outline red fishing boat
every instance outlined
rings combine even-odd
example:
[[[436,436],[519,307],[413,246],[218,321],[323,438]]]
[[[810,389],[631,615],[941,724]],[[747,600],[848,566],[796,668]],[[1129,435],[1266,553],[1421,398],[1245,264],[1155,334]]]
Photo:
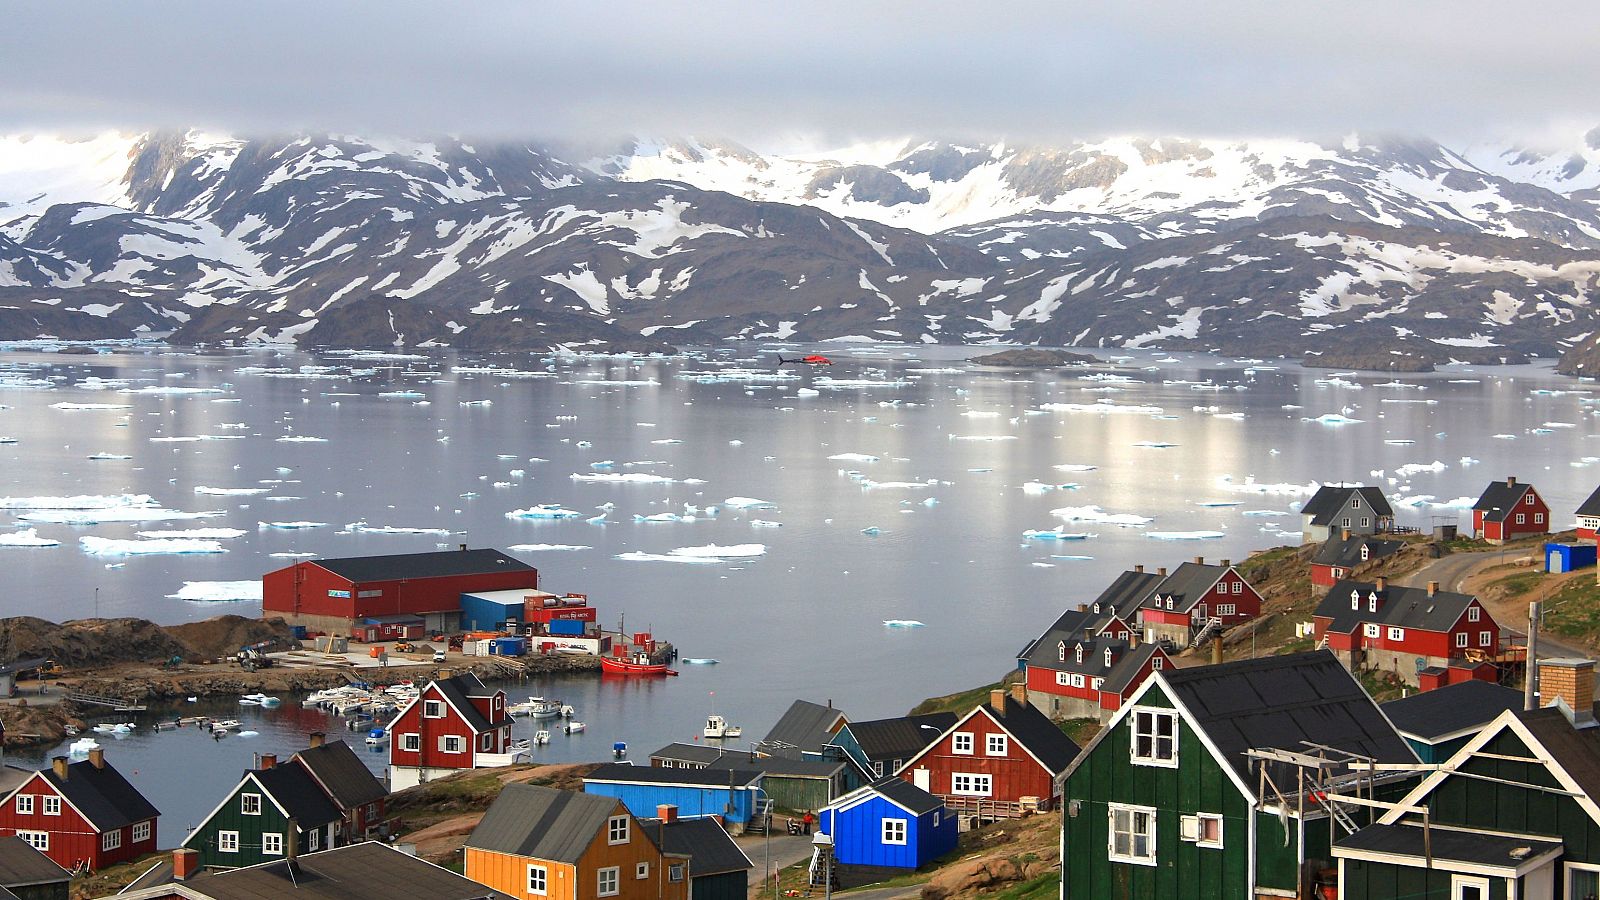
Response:
[[[677,672],[669,668],[666,663],[654,663],[647,654],[636,654],[631,659],[605,656],[601,657],[602,673],[609,674],[636,676],[677,676]]]

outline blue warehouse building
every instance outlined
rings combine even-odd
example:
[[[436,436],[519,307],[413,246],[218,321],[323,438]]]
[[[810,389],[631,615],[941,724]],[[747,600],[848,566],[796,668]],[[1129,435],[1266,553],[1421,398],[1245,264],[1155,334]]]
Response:
[[[821,811],[820,830],[833,838],[833,853],[839,865],[881,868],[917,869],[954,850],[958,840],[958,822],[939,798],[902,779],[890,777],[865,786],[841,797]]]
[[[610,763],[601,766],[584,778],[584,793],[613,797],[622,801],[632,815],[643,818],[655,816],[661,806],[676,806],[680,818],[688,819],[721,816],[733,832],[737,833],[750,821],[763,794],[761,772],[732,769],[693,769],[635,766],[629,763]]]

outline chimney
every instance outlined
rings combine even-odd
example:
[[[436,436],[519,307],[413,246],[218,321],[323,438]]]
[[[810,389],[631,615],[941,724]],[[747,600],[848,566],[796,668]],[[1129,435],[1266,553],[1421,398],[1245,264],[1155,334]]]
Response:
[[[458,544],[460,552],[466,552],[469,546],[465,543]]]
[[[1162,577],[1166,577],[1168,574],[1168,568],[1164,566],[1158,568],[1157,572],[1158,576]]]
[[[172,856],[173,878],[177,881],[186,881],[199,870],[199,854],[197,850],[188,848],[175,849]]]
[[[286,820],[285,838],[284,842],[285,858],[290,861],[296,860],[299,853],[299,831],[297,818],[291,817]]]
[[[1375,580],[1375,590],[1380,593],[1386,591],[1387,587],[1387,580],[1385,576],[1378,576]]]
[[[1134,567],[1134,572],[1143,574],[1144,570],[1144,564],[1136,564]]]
[[[105,765],[103,748],[98,747],[88,752],[87,757],[88,761],[97,769],[103,769]]]
[[[1204,565],[1204,556],[1196,556],[1193,560],[1194,564],[1199,565]]]
[[[276,754],[262,754],[260,758],[260,764],[259,768],[263,770],[267,770],[275,768],[277,760]]]
[[[67,780],[69,776],[69,758],[65,756],[56,756],[51,759],[52,769],[57,777],[63,781]]]
[[[1508,488],[1513,488],[1517,485],[1517,480],[1515,476],[1508,476],[1506,480],[1506,484]]]
[[[1140,640],[1140,635],[1137,628],[1130,628],[1128,643],[1130,650],[1135,649],[1139,646]]]
[[[1016,682],[1011,685],[1011,697],[1019,704],[1025,704],[1028,702],[1027,697],[1027,685],[1023,682]]]
[[[1588,728],[1597,725],[1594,714],[1595,661],[1584,658],[1547,658],[1538,661],[1538,672],[1541,706],[1560,704],[1575,728]]]
[[[990,691],[989,705],[993,709],[997,711],[1003,712],[1005,699],[1007,691],[1003,689],[997,688]]]
[[[1351,532],[1349,528],[1343,528],[1342,531],[1342,540],[1346,541],[1350,540],[1351,536]]]
[[[670,824],[676,822],[678,818],[678,807],[673,804],[661,804],[657,806],[657,819],[664,824]]]
[[[1439,581],[1429,581],[1427,584],[1427,594],[1430,598],[1437,594],[1439,587]]]
[[[325,742],[325,733],[320,731],[312,732],[309,736],[309,748],[315,748],[323,746]]]
[[[1219,665],[1223,663],[1223,644],[1220,635],[1213,637],[1211,642],[1212,650],[1212,664]]]
[[[1225,568],[1231,567],[1231,560],[1225,558],[1220,561],[1220,565]]]
[[[1076,609],[1080,612],[1086,612],[1088,609],[1088,603],[1079,603]]]

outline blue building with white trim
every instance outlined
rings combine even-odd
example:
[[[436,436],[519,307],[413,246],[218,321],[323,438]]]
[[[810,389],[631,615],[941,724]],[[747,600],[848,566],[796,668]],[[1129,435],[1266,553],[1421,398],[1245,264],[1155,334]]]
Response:
[[[584,793],[619,798],[633,815],[643,818],[654,817],[661,806],[676,806],[679,818],[690,819],[720,815],[735,833],[751,820],[762,795],[762,772],[731,769],[696,769],[637,766],[627,763],[609,763],[601,766],[584,778]]]
[[[954,850],[958,840],[958,822],[939,798],[902,779],[891,777],[862,787],[843,796],[821,811],[819,829],[832,837],[834,857],[841,866],[865,866],[885,868],[917,869]]]

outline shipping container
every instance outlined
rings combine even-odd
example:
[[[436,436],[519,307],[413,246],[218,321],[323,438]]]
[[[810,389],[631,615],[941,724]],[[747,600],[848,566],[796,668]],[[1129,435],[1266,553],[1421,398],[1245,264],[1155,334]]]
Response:
[[[556,620],[548,623],[548,633],[552,635],[571,636],[582,636],[585,632],[586,622],[575,620]]]
[[[489,641],[491,655],[510,656],[520,656],[525,654],[527,645],[525,637],[501,637]]]

